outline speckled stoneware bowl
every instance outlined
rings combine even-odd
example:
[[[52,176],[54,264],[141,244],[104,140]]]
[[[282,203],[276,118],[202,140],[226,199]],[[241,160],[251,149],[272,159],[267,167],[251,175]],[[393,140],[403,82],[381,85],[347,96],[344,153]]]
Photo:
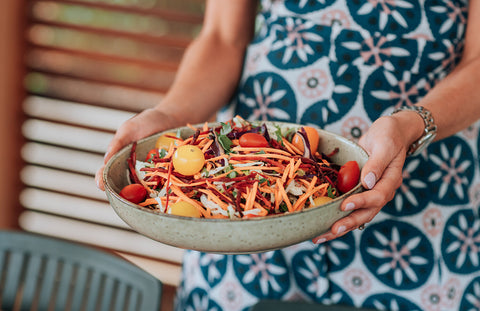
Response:
[[[116,213],[130,226],[139,233],[162,243],[182,248],[215,253],[253,253],[281,248],[311,239],[329,230],[333,223],[349,213],[339,210],[341,202],[349,195],[362,191],[362,187],[359,183],[354,189],[324,205],[297,212],[278,215],[246,219],[231,220],[227,219],[205,219],[185,217],[167,214],[151,210],[132,203],[120,197],[118,193],[128,182],[127,160],[131,150],[131,146],[127,146],[112,157],[105,167],[103,178],[107,196]],[[319,129],[320,140],[319,149],[327,154],[339,147],[339,152],[332,158],[334,162],[341,165],[350,160],[356,160],[362,168],[368,157],[367,153],[355,143],[335,134]],[[149,151],[153,148],[157,139],[163,133],[159,133],[139,141],[136,148],[137,159],[144,159]],[[180,128],[182,137],[188,137],[194,132],[187,127]],[[302,125],[276,122],[276,125],[299,128]],[[167,132],[177,132],[178,128]],[[211,126],[219,125],[213,122]]]

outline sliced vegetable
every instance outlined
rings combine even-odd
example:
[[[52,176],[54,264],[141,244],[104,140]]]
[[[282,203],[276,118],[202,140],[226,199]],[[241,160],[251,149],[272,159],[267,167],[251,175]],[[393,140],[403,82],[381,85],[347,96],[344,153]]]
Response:
[[[144,161],[148,162],[151,162],[154,158],[159,156],[159,153],[157,148],[153,148],[155,149],[151,149],[147,154],[146,160]]]
[[[201,214],[197,208],[193,205],[187,202],[183,201],[180,201],[173,204],[168,208],[167,213],[180,216],[201,218]]]
[[[303,126],[300,130],[304,130],[310,147],[310,151],[314,154],[317,151],[319,143],[319,135],[317,129],[314,128],[309,126]],[[305,150],[305,145],[304,141],[298,132],[293,136],[292,140],[292,144],[298,149],[302,152],[306,151]]]
[[[205,158],[203,153],[201,149],[194,145],[185,145],[178,147],[173,156],[173,166],[176,172],[186,176],[191,176],[196,174],[201,171],[205,163]]]
[[[239,140],[239,143],[241,147],[256,147],[260,148],[265,147],[269,147],[269,143],[263,135],[257,133],[253,133],[249,132],[251,133],[246,133],[241,136]]]
[[[147,157],[149,162],[135,161],[135,142],[128,160],[129,171],[136,174],[131,178],[149,194],[140,205],[168,213],[190,217],[221,218],[246,218],[293,212],[321,204],[336,197],[341,193],[337,188],[337,183],[340,166],[332,162],[325,152],[317,152],[319,138],[317,130],[310,127],[296,128],[275,127],[270,129],[265,123],[255,125],[237,117],[212,129],[206,124],[200,127],[189,125],[194,134],[183,139],[175,137],[173,133],[167,134],[161,139],[171,139],[167,149],[152,149]],[[300,137],[301,145],[296,140],[291,138],[296,134]],[[135,171],[132,163],[137,163]]]
[[[347,161],[340,169],[338,175],[337,184],[337,188],[340,192],[345,193],[352,189],[358,184],[360,176],[360,169],[358,163],[355,161]]]
[[[171,132],[169,132],[160,136],[157,140],[155,146],[155,148],[160,149],[169,150],[171,144],[175,145],[173,146],[178,146],[181,140],[182,139],[177,138],[175,133]]]
[[[147,195],[147,191],[143,185],[139,184],[129,184],[122,189],[119,194],[121,197],[133,203],[137,204],[142,202],[146,199]]]

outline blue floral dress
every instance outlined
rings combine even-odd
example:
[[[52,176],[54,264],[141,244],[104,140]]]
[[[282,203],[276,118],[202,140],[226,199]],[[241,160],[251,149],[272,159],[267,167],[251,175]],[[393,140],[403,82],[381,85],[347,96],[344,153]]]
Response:
[[[381,310],[480,310],[480,219],[479,122],[467,129],[432,145],[421,155],[406,159],[403,176],[404,180],[395,196],[363,231],[356,230],[338,239],[317,246],[308,241],[280,250],[257,254],[229,256],[186,251],[183,278],[177,294],[177,310],[246,310],[259,299],[309,300],[327,304],[342,304],[360,306]],[[456,66],[462,51],[467,18],[467,0],[285,0],[281,1],[263,1],[256,36],[247,51],[242,78],[235,99],[220,115],[224,120],[238,114],[248,119],[275,120],[311,124],[356,140],[364,133],[373,121],[401,106],[415,104]]]

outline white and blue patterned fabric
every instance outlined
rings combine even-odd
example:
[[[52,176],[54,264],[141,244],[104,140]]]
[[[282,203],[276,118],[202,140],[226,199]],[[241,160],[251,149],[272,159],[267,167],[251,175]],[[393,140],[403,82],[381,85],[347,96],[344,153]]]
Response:
[[[183,278],[177,294],[177,310],[246,310],[259,299],[309,300],[327,304],[343,304],[367,307],[380,310],[449,310],[480,310],[480,219],[479,122],[453,136],[434,143],[421,155],[407,159],[403,176],[404,180],[396,195],[363,231],[356,230],[338,239],[317,246],[308,241],[277,251],[248,255],[229,256],[186,251]],[[462,51],[468,11],[468,2],[461,0],[285,0],[281,1],[263,1],[256,37],[247,50],[243,74],[235,97],[219,116],[224,120],[238,114],[247,119],[276,120],[315,125],[357,141],[375,119],[403,105],[411,105],[417,102],[455,67]]]

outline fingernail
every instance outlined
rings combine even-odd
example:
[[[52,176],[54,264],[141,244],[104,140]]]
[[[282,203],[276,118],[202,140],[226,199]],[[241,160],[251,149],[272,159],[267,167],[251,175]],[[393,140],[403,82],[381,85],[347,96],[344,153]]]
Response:
[[[346,227],[344,226],[340,226],[337,231],[337,235],[342,233],[346,231]]]
[[[375,185],[376,181],[376,178],[373,172],[370,172],[365,176],[364,181],[368,189],[372,189]]]
[[[318,239],[317,239],[313,241],[315,245],[316,244],[321,244],[325,242],[326,240],[326,238],[320,238]]]
[[[355,208],[355,204],[351,202],[350,202],[346,204],[344,211],[350,211],[354,209]]]
[[[104,159],[106,159],[109,154],[109,151],[107,151],[104,156]]]

